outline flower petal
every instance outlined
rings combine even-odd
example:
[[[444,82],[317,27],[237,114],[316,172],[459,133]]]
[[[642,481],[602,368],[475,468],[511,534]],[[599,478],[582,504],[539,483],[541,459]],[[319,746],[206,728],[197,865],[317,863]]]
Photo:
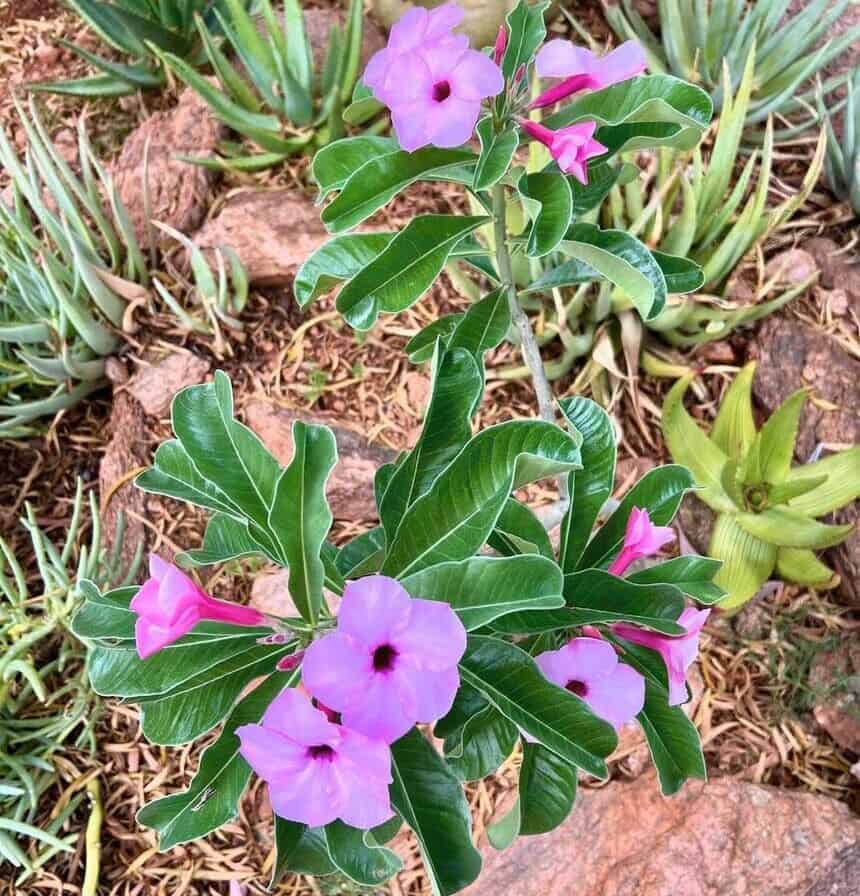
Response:
[[[294,688],[285,688],[269,705],[262,718],[262,725],[286,736],[300,745],[309,746],[336,743],[338,738],[338,727],[330,722],[322,711],[315,708],[307,697]]]
[[[405,589],[395,580],[386,576],[374,575],[350,582],[346,586],[338,614],[338,631],[351,636],[371,650],[390,641],[408,624],[411,600]]]
[[[566,78],[574,75],[590,73],[594,64],[595,56],[585,48],[576,46],[569,41],[561,39],[555,39],[546,43],[537,54],[535,62],[536,73],[541,77],[553,77]]]
[[[278,732],[260,724],[247,724],[236,729],[235,733],[240,741],[239,752],[258,776],[267,781],[275,780],[283,776],[293,776],[299,774],[308,763],[307,749]]]
[[[567,681],[573,680],[591,683],[596,678],[611,674],[618,662],[618,656],[610,643],[601,639],[579,637],[573,639],[559,651],[562,660],[561,667],[567,672]]]
[[[630,79],[644,72],[647,67],[647,58],[642,46],[636,40],[628,40],[604,56],[595,60],[593,67],[594,74],[602,87]]]
[[[415,666],[431,670],[440,670],[455,666],[465,653],[467,636],[464,626],[448,603],[419,599],[412,599],[408,626],[397,635],[394,645],[400,654]]]
[[[422,723],[436,722],[450,711],[460,685],[460,677],[456,665],[440,671],[429,671],[420,669],[403,662],[394,672],[399,680],[409,678],[416,701],[415,721]]]
[[[462,99],[480,100],[484,98],[498,95],[504,88],[504,81],[502,73],[498,66],[484,54],[472,51],[463,54],[456,64],[448,77],[455,95]]]
[[[310,761],[300,773],[290,779],[289,784],[276,781],[269,784],[270,799],[275,813],[286,819],[306,824],[311,827],[319,827],[331,822],[338,818],[342,806],[348,796],[342,789],[334,767],[335,761]]]
[[[343,725],[370,738],[383,741],[389,745],[408,732],[416,722],[417,698],[411,681],[407,681],[405,676],[397,677],[393,675],[375,675],[370,686],[359,693],[341,712]]]
[[[313,696],[331,708],[341,712],[363,692],[368,688],[374,676],[372,648],[367,648],[351,636],[335,631],[314,642],[307,648],[302,665],[302,677],[304,685]]]
[[[424,111],[432,145],[443,148],[455,148],[461,146],[470,140],[480,115],[481,100],[461,99],[452,94],[444,103],[432,103]]]
[[[391,806],[388,785],[374,780],[359,778],[350,778],[349,786],[343,788],[343,799],[339,814],[342,821],[348,825],[363,830],[367,830],[383,823],[393,817],[394,812]]]
[[[617,731],[624,724],[634,719],[644,706],[645,694],[645,681],[643,676],[631,667],[623,663],[618,663],[614,670],[608,675],[590,680],[584,699],[594,713],[614,726]]]
[[[391,754],[387,744],[380,740],[367,737],[354,730],[340,726],[340,742],[337,747],[337,753],[344,772],[350,771],[362,777],[387,785],[392,782],[391,761]]]

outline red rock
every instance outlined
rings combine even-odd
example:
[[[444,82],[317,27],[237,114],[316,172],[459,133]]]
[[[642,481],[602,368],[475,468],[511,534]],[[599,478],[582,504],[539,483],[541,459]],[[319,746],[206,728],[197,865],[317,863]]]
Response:
[[[140,367],[128,382],[127,388],[148,415],[155,417],[164,417],[168,412],[174,395],[183,388],[203,382],[210,369],[209,362],[186,351],[176,351],[159,361]]]
[[[246,269],[251,281],[260,285],[281,286],[289,283],[296,270],[329,236],[320,220],[319,211],[310,200],[291,190],[258,191],[247,190],[232,195],[225,203],[219,213],[196,234],[195,241],[201,249],[208,250],[229,246],[235,250]]]
[[[297,420],[329,425],[334,432],[338,448],[339,460],[328,482],[327,494],[332,513],[336,519],[355,522],[370,521],[377,517],[373,486],[375,473],[379,466],[394,459],[395,453],[386,448],[369,443],[358,433],[333,425],[329,417],[280,407],[267,399],[253,399],[245,407],[245,421],[259,436],[282,465],[288,464],[292,456],[292,423]]]
[[[148,143],[148,183],[152,219],[165,223],[184,233],[192,232],[199,227],[209,208],[215,173],[206,168],[178,160],[177,156],[185,155],[211,157],[226,133],[225,127],[214,118],[205,102],[194,92],[188,89],[183,92],[175,109],[153,114],[129,136],[111,169],[121,199],[128,211],[142,247],[147,245],[147,226],[143,184],[143,164]],[[158,240],[169,244],[173,241],[156,231]]]
[[[708,783],[688,783],[678,795],[667,800],[660,795],[655,774],[650,773],[631,783],[616,782],[598,790],[583,791],[569,820],[547,836],[521,838],[504,853],[485,848],[484,872],[478,882],[463,892],[465,896],[497,896],[504,893],[520,896],[762,896],[803,896],[810,892],[848,896],[851,890],[812,889],[827,881],[839,881],[847,851],[856,850],[860,839],[860,822],[846,805],[825,797],[767,787],[724,778]]]
[[[813,711],[816,720],[840,746],[856,754],[860,754],[860,643],[846,643],[834,650],[819,654],[813,663],[810,674],[810,686],[813,692],[821,695]]]

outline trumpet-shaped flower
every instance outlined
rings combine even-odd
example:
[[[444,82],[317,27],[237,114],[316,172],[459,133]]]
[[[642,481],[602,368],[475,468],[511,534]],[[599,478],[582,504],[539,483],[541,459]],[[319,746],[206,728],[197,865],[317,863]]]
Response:
[[[255,772],[268,784],[272,808],[281,817],[313,827],[325,825],[339,818],[348,825],[367,830],[392,818],[388,787],[392,780],[390,751],[385,743],[368,738],[343,726],[329,721],[324,712],[314,707],[308,697],[292,688],[286,688],[269,706],[259,724],[248,724],[235,729],[241,745],[239,751]]]
[[[404,735],[418,722],[433,722],[450,710],[459,685],[458,663],[466,648],[466,631],[449,604],[413,598],[393,579],[376,574],[347,584],[339,611],[337,630],[312,643],[306,652],[302,668],[304,685],[315,698],[340,713],[343,724],[361,733],[390,743]]]
[[[362,80],[377,99],[391,109],[394,128],[401,147],[410,152],[427,145],[448,148],[459,146],[470,140],[480,113],[482,100],[496,95],[504,88],[503,74],[491,58],[469,48],[467,39],[461,35],[454,35],[452,29],[462,20],[463,12],[456,4],[449,3],[428,12],[422,8],[411,8],[393,28],[387,46],[372,56]]]
[[[686,629],[686,633],[679,637],[673,637],[641,629],[635,626],[619,623],[612,626],[613,633],[619,637],[654,650],[660,654],[666,667],[669,687],[669,705],[679,705],[687,700],[686,676],[689,668],[697,656],[700,632],[709,615],[710,610],[697,610],[691,607],[684,610],[678,619],[678,623]]]
[[[137,651],[141,659],[145,659],[189,633],[198,622],[205,620],[223,622],[241,626],[254,626],[265,624],[266,618],[254,609],[218,600],[205,593],[191,579],[175,566],[166,562],[156,555],[151,553],[149,560],[150,577],[142,586],[129,605],[138,617],[135,626],[135,636]]]
[[[597,124],[593,121],[582,122],[557,130],[552,130],[536,122],[523,119],[519,124],[527,134],[545,145],[563,172],[571,174],[584,185],[588,183],[587,166],[588,160],[606,152],[608,148],[592,138]]]
[[[671,527],[656,526],[652,524],[648,510],[633,507],[628,519],[624,540],[621,551],[607,570],[614,575],[621,576],[629,567],[636,560],[656,554],[663,546],[675,539],[675,534]]]
[[[643,72],[647,65],[647,59],[641,46],[635,41],[627,41],[603,57],[599,57],[584,47],[579,47],[566,40],[557,39],[549,42],[538,52],[536,59],[536,71],[540,77],[563,78],[561,82],[546,91],[532,102],[531,108],[540,108],[552,105],[575,93],[585,90],[597,90],[631,78]]]
[[[616,731],[625,723],[634,719],[644,706],[645,684],[643,676],[630,666],[620,662],[614,648],[607,641],[591,637],[572,638],[562,649],[540,653],[534,660],[547,679],[579,696],[596,715],[613,725]]]

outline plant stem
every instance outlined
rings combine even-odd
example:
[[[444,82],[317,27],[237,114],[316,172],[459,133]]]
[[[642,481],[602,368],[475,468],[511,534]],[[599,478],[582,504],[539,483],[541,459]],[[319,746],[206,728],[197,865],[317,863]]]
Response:
[[[540,418],[555,425],[556,421],[552,395],[537,342],[527,315],[520,305],[513,276],[507,238],[505,189],[503,183],[497,183],[493,188],[493,214],[497,264],[504,288],[506,289],[511,318],[519,333],[522,356],[530,372],[536,394]]]

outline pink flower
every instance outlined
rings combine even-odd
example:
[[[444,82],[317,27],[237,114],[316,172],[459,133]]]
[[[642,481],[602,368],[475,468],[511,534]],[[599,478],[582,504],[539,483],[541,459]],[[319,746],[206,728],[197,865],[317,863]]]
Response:
[[[370,60],[363,79],[376,98],[390,108],[395,132],[402,148],[411,152],[426,145],[448,148],[460,146],[470,139],[480,114],[483,99],[499,94],[505,88],[502,74],[498,66],[488,57],[469,48],[467,39],[450,31],[462,20],[463,10],[449,2],[429,12],[421,8],[411,8],[394,26],[387,47],[377,52]]]
[[[508,43],[508,32],[505,24],[501,24],[499,28],[493,51],[493,61],[498,67],[501,63]]]
[[[594,121],[582,122],[554,131],[536,122],[521,119],[520,125],[528,135],[547,146],[562,171],[572,175],[583,185],[588,183],[587,166],[588,160],[607,151],[607,148],[592,138],[597,126]]]
[[[624,723],[633,720],[644,706],[645,684],[643,676],[630,666],[620,662],[612,645],[606,641],[590,637],[573,638],[561,649],[540,654],[534,659],[547,679],[579,696],[592,710],[596,715],[613,725],[617,732]]]
[[[623,546],[617,557],[607,570],[614,575],[621,576],[628,568],[636,560],[656,554],[663,546],[675,539],[675,534],[671,527],[654,526],[650,520],[649,511],[634,507],[628,519]]]
[[[641,629],[635,626],[619,623],[611,627],[613,633],[619,637],[654,650],[661,655],[667,670],[669,689],[669,705],[679,705],[687,700],[686,677],[687,671],[697,656],[700,632],[711,610],[697,610],[691,607],[684,610],[678,619],[678,624],[686,628],[686,634],[679,637],[673,637]]]
[[[260,724],[248,724],[235,729],[241,744],[239,751],[252,768],[268,784],[273,811],[281,817],[313,827],[325,825],[339,818],[345,823],[356,828],[371,829],[392,817],[388,788],[392,780],[390,752],[384,742],[371,739],[328,720],[323,712],[315,708],[306,696],[288,687],[269,705]]]
[[[418,722],[431,722],[445,715],[450,709],[459,686],[458,663],[466,648],[466,632],[461,622],[447,603],[414,599],[393,579],[376,574],[347,584],[339,611],[337,630],[312,643],[306,652],[303,667],[303,683],[315,698],[341,714],[343,724],[365,735],[391,743],[405,734]]]
[[[135,626],[136,647],[140,658],[145,659],[187,634],[202,620],[218,621],[243,626],[265,625],[265,616],[250,608],[214,599],[200,589],[191,579],[175,566],[166,562],[154,554],[150,554],[149,563],[150,577],[142,586],[129,605],[138,616]]]
[[[646,56],[641,46],[635,41],[627,41],[603,57],[598,57],[586,48],[576,46],[568,41],[557,39],[549,42],[538,53],[536,59],[536,71],[540,77],[554,77],[565,79],[542,94],[530,104],[530,108],[540,108],[551,105],[577,92],[588,89],[597,90],[631,78],[643,72],[647,65]]]

